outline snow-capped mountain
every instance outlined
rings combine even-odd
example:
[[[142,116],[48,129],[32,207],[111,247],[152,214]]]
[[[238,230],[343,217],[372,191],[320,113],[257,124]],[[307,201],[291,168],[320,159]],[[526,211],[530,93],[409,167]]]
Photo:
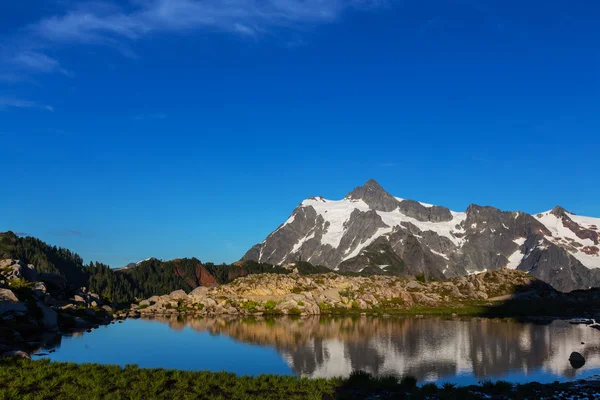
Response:
[[[275,264],[283,264],[301,260],[343,271],[415,275],[422,274],[436,278],[459,276],[491,269],[508,268],[524,270],[564,291],[600,286],[600,218],[582,217],[568,212],[560,207],[534,215],[518,212],[504,212],[493,207],[470,205],[465,212],[456,212],[443,207],[395,197],[386,192],[375,180],[369,180],[364,186],[358,187],[341,200],[327,200],[321,197],[312,197],[303,201],[293,212],[290,217],[261,243],[254,246],[245,254],[244,259]]]
[[[124,270],[131,269],[136,267],[142,263],[146,261],[148,261],[154,259],[154,257],[150,257],[143,260],[137,261],[139,262],[133,262],[129,263],[125,266],[120,268],[116,268],[115,270]]]

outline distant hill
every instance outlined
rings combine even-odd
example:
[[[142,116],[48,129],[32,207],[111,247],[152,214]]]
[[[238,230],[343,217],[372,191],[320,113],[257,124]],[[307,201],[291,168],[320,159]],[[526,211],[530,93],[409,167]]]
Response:
[[[309,263],[299,263],[290,269],[265,263],[259,263],[251,260],[228,265],[217,265],[210,263],[203,263],[195,258],[184,258],[165,261],[151,258],[135,263],[128,264],[126,268],[112,269],[103,263],[93,262],[85,264],[79,255],[67,249],[49,245],[38,239],[31,237],[20,237],[9,231],[0,234],[0,259],[18,259],[36,266],[39,273],[56,273],[65,277],[72,289],[84,286],[110,300],[119,303],[126,303],[138,298],[146,298],[155,295],[164,295],[176,290],[182,289],[188,292],[199,286],[213,286],[230,282],[238,277],[266,272],[284,274],[291,273],[295,267],[300,273],[305,274],[329,271],[324,267],[316,267]]]

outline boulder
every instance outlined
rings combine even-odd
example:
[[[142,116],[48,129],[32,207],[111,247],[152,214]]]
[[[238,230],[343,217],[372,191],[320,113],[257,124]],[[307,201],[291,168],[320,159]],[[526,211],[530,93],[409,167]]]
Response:
[[[84,312],[87,316],[94,317],[96,314],[94,310],[87,308],[89,309],[85,309]]]
[[[39,300],[36,304],[42,314],[42,318],[41,323],[45,330],[54,331],[58,330],[58,318],[57,314],[54,310],[42,303]]]
[[[151,305],[161,301],[162,300],[161,296],[153,296],[146,300],[147,301],[151,304],[149,305]]]
[[[105,305],[101,307],[103,311],[104,310],[106,313],[110,313],[109,314],[113,312],[113,310],[110,306],[106,305]]]
[[[76,307],[72,304],[70,303],[60,307],[58,308],[62,311],[74,310],[75,308]]]
[[[425,286],[424,286],[417,281],[411,281],[406,285],[406,289],[410,291],[419,291],[425,289]]]
[[[75,295],[73,298],[74,301],[80,303],[86,303],[86,301],[83,297],[79,295]]]
[[[4,260],[0,260],[0,269],[5,269],[8,271],[5,275],[7,280],[21,279],[21,278],[31,282],[37,281],[37,274],[36,270],[34,266],[30,264],[26,264],[19,260],[6,259]]]
[[[206,307],[214,307],[218,304],[217,303],[214,299],[210,298],[203,298],[200,303],[204,305]]]
[[[199,286],[189,293],[189,297],[190,297],[195,300],[202,299],[206,297],[209,290],[209,288],[201,286]]]
[[[569,358],[570,363],[573,368],[577,369],[582,367],[585,363],[585,359],[580,353],[576,352],[572,352]]]
[[[34,265],[30,264],[28,264],[22,269],[23,278],[30,282],[33,282],[37,281],[37,272]]]
[[[295,308],[298,308],[298,305],[296,301],[291,299],[282,302],[278,304],[275,308],[276,310],[280,311],[285,314],[288,314],[289,311]]]
[[[42,282],[36,282],[35,287],[34,285],[33,293],[36,297],[41,299],[42,298],[46,295],[47,290],[46,285]]]
[[[31,359],[30,355],[27,353],[23,351],[15,350],[17,351],[10,351],[6,352],[1,355],[2,358],[13,358],[15,357],[20,358]]]
[[[27,308],[24,303],[19,300],[10,289],[0,289],[0,318],[10,318],[13,316],[23,315],[27,312]]]
[[[314,315],[318,315],[320,314],[320,310],[319,305],[313,302],[305,302],[304,310],[303,311],[307,314]]]
[[[185,291],[183,290],[178,290],[171,292],[169,295],[170,298],[174,300],[183,299],[187,299],[187,295]]]
[[[38,280],[42,281],[48,285],[50,289],[61,291],[65,290],[67,286],[67,281],[65,277],[61,275],[54,273],[42,273],[38,275]]]

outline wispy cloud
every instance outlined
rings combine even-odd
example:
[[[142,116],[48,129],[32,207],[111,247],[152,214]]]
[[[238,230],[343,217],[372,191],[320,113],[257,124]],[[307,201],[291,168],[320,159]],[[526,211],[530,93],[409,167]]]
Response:
[[[70,75],[70,72],[63,68],[57,60],[46,55],[45,54],[33,51],[23,51],[19,53],[11,60],[14,65],[34,72],[47,73],[59,72],[65,75]]]
[[[60,15],[50,16],[30,25],[27,30],[40,39],[53,42],[115,45],[138,39],[153,33],[170,31],[175,32],[203,29],[233,33],[245,36],[264,33],[275,27],[294,27],[305,24],[319,24],[334,21],[347,9],[370,9],[379,7],[385,3],[379,0],[213,0],[132,0],[129,9],[121,9],[113,7],[98,7],[96,3],[85,3]]]
[[[347,10],[365,11],[381,8],[389,0],[128,0],[116,5],[112,2],[84,1],[62,1],[62,11],[49,14],[10,34],[0,36],[0,82],[16,84],[34,80],[37,75],[48,74],[73,75],[56,56],[66,47],[77,45],[110,47],[129,58],[138,58],[135,49],[136,42],[142,39],[166,33],[187,34],[197,31],[225,33],[255,40],[283,32],[288,36],[293,36],[304,28],[337,21]],[[0,107],[38,108],[52,111],[52,107],[30,102],[4,99]],[[290,42],[288,37],[282,37],[282,42],[303,44],[302,38],[295,37]]]
[[[9,108],[34,109],[39,109],[49,111],[54,111],[53,107],[51,106],[32,101],[15,98],[7,97],[0,97],[0,111],[5,110]]]

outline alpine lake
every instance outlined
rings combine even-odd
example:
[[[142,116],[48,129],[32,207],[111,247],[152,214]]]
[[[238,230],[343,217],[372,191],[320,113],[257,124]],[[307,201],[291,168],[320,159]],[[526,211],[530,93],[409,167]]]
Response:
[[[136,364],[140,367],[192,370],[225,371],[241,375],[280,374],[313,377],[348,377],[352,371],[362,370],[378,376],[391,375],[416,377],[420,383],[433,382],[440,384],[447,382],[468,385],[488,380],[504,380],[514,383],[567,381],[600,374],[600,332],[584,324],[575,324],[562,320],[543,320],[521,322],[509,319],[384,317],[322,317],[288,318],[177,318],[129,319],[103,326],[93,330],[48,338],[32,356],[36,359],[48,358],[52,361],[122,365]],[[586,359],[585,365],[575,367],[568,361],[572,351],[580,352]]]

